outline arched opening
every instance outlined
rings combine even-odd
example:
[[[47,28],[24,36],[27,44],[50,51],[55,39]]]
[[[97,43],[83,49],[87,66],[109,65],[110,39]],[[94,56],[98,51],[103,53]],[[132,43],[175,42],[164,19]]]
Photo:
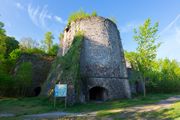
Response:
[[[102,87],[97,86],[92,88],[89,90],[89,100],[96,101],[103,101],[107,99],[107,90],[106,89]]]
[[[39,95],[41,91],[41,87],[38,87],[34,88],[35,97],[36,96],[38,96]]]

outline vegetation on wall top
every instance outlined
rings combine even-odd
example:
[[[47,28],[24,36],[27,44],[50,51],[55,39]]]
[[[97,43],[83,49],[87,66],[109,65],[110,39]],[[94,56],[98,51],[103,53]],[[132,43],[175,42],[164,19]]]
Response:
[[[68,24],[69,26],[71,22],[74,21],[81,19],[88,18],[93,16],[97,16],[96,10],[95,12],[94,10],[91,14],[84,12],[86,11],[80,10],[78,11],[73,13],[69,16],[68,20]]]

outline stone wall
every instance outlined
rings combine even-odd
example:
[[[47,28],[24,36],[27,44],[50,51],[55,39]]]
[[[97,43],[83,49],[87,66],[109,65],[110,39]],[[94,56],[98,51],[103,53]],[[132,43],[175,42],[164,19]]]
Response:
[[[62,42],[63,45],[62,50],[62,55],[66,54],[72,43],[74,37],[77,31],[83,31],[84,33],[84,38],[83,45],[81,53],[80,63],[81,71],[81,75],[86,79],[83,79],[85,84],[82,86],[85,86],[82,96],[83,99],[85,97],[88,101],[89,91],[93,86],[99,86],[104,88],[107,89],[108,93],[107,99],[125,98],[124,97],[130,98],[131,96],[129,85],[127,78],[127,72],[125,64],[124,55],[120,36],[119,32],[115,23],[108,19],[106,19],[102,17],[91,17],[89,18],[83,19],[73,22],[65,29],[64,34],[64,38]]]
[[[41,91],[41,87],[44,82],[46,81],[48,73],[49,73],[51,65],[51,63],[54,58],[47,55],[35,54],[25,54],[25,53],[21,55],[17,62],[13,72],[14,72],[14,76],[18,70],[20,65],[24,62],[28,62],[32,63],[32,71],[33,69],[32,76],[32,85],[30,93],[31,91],[31,96],[35,96],[39,94],[35,93],[37,88],[39,91],[40,89],[39,93]]]

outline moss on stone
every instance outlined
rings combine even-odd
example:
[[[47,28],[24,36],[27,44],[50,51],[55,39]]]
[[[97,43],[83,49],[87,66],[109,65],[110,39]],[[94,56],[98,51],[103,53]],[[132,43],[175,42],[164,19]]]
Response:
[[[51,96],[53,93],[54,85],[60,82],[62,84],[71,84],[75,87],[77,92],[78,92],[80,87],[79,85],[80,79],[81,81],[80,70],[80,54],[82,45],[83,37],[83,32],[78,31],[75,36],[71,46],[68,51],[65,55],[60,57],[60,56],[56,58],[56,59],[52,65],[50,74],[49,74],[48,78],[43,87],[44,90],[42,92],[48,92],[44,94],[48,94],[46,95]],[[44,93],[42,93],[43,96]]]

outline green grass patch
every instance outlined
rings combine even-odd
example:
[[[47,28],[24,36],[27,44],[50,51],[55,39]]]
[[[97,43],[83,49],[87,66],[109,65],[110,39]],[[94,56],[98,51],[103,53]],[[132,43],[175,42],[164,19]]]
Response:
[[[132,99],[124,99],[111,101],[101,102],[100,103],[94,102],[89,102],[85,104],[77,104],[73,106],[66,109],[65,111],[72,112],[83,112],[98,111],[98,115],[101,116],[103,116],[108,113],[106,112],[109,110],[122,108],[134,106],[138,105],[142,105],[155,103],[163,99],[165,99],[173,95],[171,94],[151,94],[147,95],[147,97],[139,96]],[[103,114],[104,113],[106,114]]]
[[[74,21],[82,19],[88,18],[92,16],[97,16],[96,10],[95,12],[94,10],[91,14],[84,12],[86,11],[80,10],[78,11],[73,13],[69,16],[68,20],[68,24],[69,26],[71,22]]]
[[[77,104],[72,106],[68,106],[65,110],[64,106],[64,102],[57,102],[56,107],[55,109],[53,105],[53,100],[49,100],[48,98],[39,97],[25,98],[1,98],[0,101],[0,113],[12,113],[16,114],[16,117],[17,119],[23,116],[23,115],[34,114],[50,112],[56,111],[75,112],[90,112],[97,111],[97,117],[100,118],[112,116],[119,114],[121,112],[113,113],[115,112],[111,112],[111,110],[121,109],[138,105],[143,105],[155,103],[163,99],[165,99],[171,96],[174,96],[171,94],[151,94],[153,95],[149,95],[146,97],[145,98],[141,96],[133,98],[134,99],[126,99],[110,101],[100,103],[94,102],[89,102],[85,104]],[[167,112],[166,111],[166,115],[172,116],[173,118],[177,118],[179,114],[180,108],[180,104],[179,102],[175,104],[174,104],[171,110]],[[152,112],[151,116],[155,115],[154,116],[154,118],[161,114],[163,112],[159,111],[159,113],[153,114]],[[139,116],[148,116],[145,114],[143,114]]]
[[[43,112],[55,111],[53,104],[53,101],[50,101],[46,98],[37,97],[33,97],[31,98],[6,98],[0,99],[0,113],[13,113],[17,115],[15,116],[20,116],[30,114],[45,113]],[[57,104],[57,107],[62,108],[63,106],[63,104]]]

